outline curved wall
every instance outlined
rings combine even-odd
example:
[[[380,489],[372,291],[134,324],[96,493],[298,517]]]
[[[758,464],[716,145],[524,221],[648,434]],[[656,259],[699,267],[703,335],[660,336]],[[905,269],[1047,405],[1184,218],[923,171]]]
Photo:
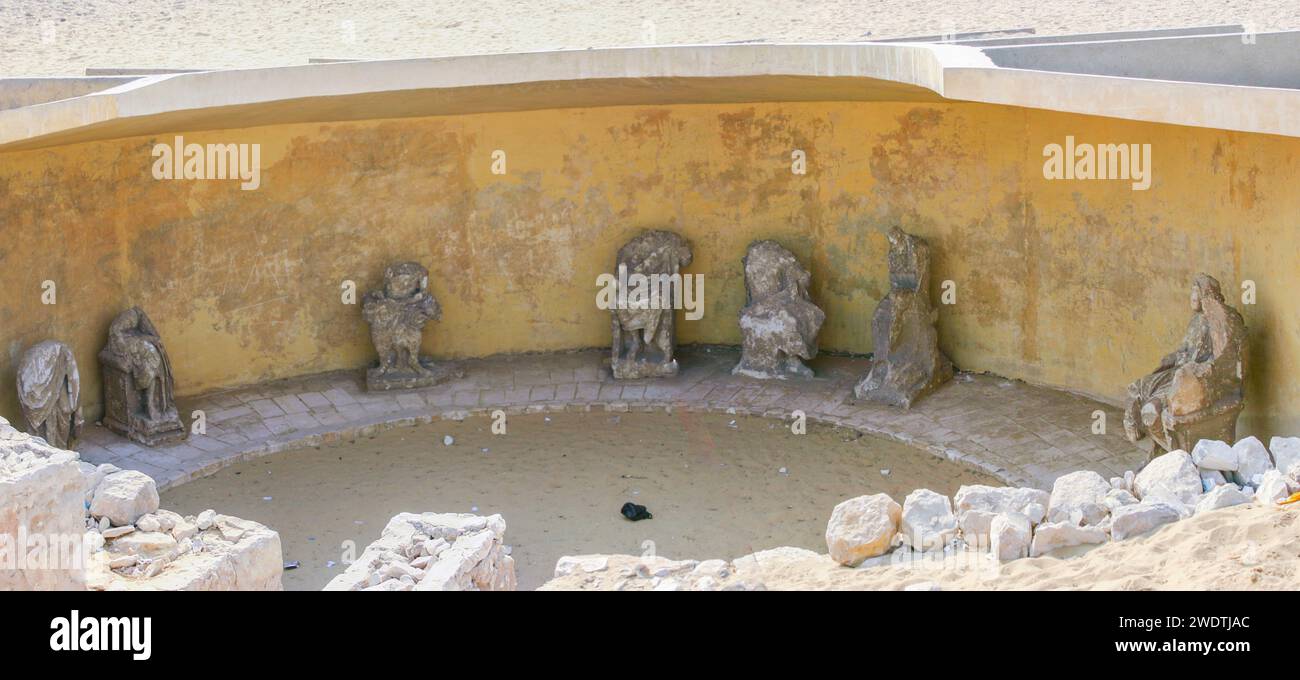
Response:
[[[1300,431],[1300,328],[1293,291],[1300,285],[1296,179],[1300,140],[981,104],[949,103],[812,102],[603,107],[261,127],[184,134],[186,142],[261,144],[261,187],[241,192],[236,181],[158,181],[151,176],[153,143],[172,141],[172,134],[0,153],[0,342],[0,384],[13,386],[15,362],[25,347],[50,336],[72,344],[81,368],[87,417],[97,415],[100,396],[97,359],[110,318],[127,305],[141,304],[163,332],[182,395],[293,375],[364,365],[374,355],[358,307],[341,304],[340,283],[352,279],[361,293],[377,285],[387,262],[411,258],[427,265],[445,316],[426,330],[425,350],[443,358],[606,345],[609,314],[595,308],[596,276],[610,270],[617,247],[644,228],[672,228],[692,240],[696,260],[687,272],[705,275],[705,317],[680,323],[680,342],[739,343],[736,316],[745,298],[740,260],[750,240],[775,237],[813,270],[813,297],[828,313],[820,344],[826,349],[868,353],[871,310],[886,291],[884,232],[894,224],[932,239],[935,282],[956,282],[957,304],[940,307],[941,344],[958,365],[1118,400],[1130,380],[1152,368],[1179,341],[1188,318],[1187,287],[1197,270],[1218,276],[1231,298],[1244,278],[1257,282],[1258,304],[1240,307],[1250,328],[1252,357],[1244,430],[1262,435]],[[1049,181],[1042,178],[1043,145],[1063,142],[1068,134],[1081,141],[1152,144],[1155,180],[1146,192],[1121,181]],[[0,388],[0,415],[18,417],[13,388]],[[793,149],[807,152],[807,174],[791,172]],[[56,305],[40,301],[45,279],[59,286]],[[493,150],[506,151],[506,175],[492,174]]]

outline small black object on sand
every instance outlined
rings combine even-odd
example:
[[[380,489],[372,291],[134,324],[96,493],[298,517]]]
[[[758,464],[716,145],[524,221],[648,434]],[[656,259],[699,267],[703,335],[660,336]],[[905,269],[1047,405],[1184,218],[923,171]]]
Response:
[[[649,512],[645,506],[627,502],[621,507],[621,514],[630,521],[637,521],[645,519],[652,519],[653,515]]]

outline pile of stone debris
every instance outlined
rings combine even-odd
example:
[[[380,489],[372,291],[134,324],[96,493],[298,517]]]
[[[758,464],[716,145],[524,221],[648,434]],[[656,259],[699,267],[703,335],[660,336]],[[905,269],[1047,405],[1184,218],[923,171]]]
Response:
[[[210,508],[192,517],[159,508],[159,498],[154,480],[141,472],[102,465],[98,466],[80,463],[85,482],[87,544],[91,549],[86,571],[88,589],[211,590],[281,590],[281,548],[278,533],[256,522],[218,514]]]
[[[912,491],[901,505],[885,494],[866,495],[845,501],[835,507],[824,534],[830,557],[792,546],[766,550],[733,560],[684,560],[626,555],[585,555],[560,557],[553,578],[541,590],[754,590],[796,588],[857,588],[869,582],[840,581],[828,568],[902,566],[935,563],[963,574],[963,569],[1047,554],[1065,558],[1107,542],[1120,542],[1195,515],[1243,504],[1273,505],[1300,496],[1300,438],[1273,438],[1268,449],[1252,436],[1233,445],[1205,440],[1191,452],[1175,451],[1152,460],[1141,471],[1107,479],[1093,471],[1077,471],[1057,478],[1050,492],[1043,489],[963,485],[952,498],[927,489]],[[934,582],[905,583],[923,572],[907,569],[898,572],[897,582],[909,590],[938,588]],[[888,587],[888,576],[875,587]]]
[[[0,570],[0,589],[182,590],[280,590],[283,567],[279,534],[263,525],[208,510],[192,517],[161,509],[155,481],[141,472],[81,461],[75,452],[54,448],[41,439],[16,430],[0,418],[0,534],[22,539],[24,560],[36,555],[39,560]]]
[[[1232,444],[1202,439],[1190,454],[1179,449],[1154,458],[1141,471],[1107,479],[1093,471],[1078,471],[1056,478],[1050,493],[1033,488],[962,486],[952,499],[923,488],[909,494],[901,506],[886,494],[862,496],[842,502],[834,509],[825,533],[830,556],[842,565],[857,566],[897,548],[951,553],[970,549],[989,550],[999,561],[1042,555],[1064,548],[1123,540],[1200,513],[1247,503],[1278,504],[1300,491],[1300,438],[1272,438],[1269,452],[1257,438],[1249,437]]]
[[[512,591],[516,589],[515,563],[503,541],[506,525],[501,515],[481,516],[470,514],[435,513],[401,513],[390,519],[379,539],[369,545],[358,559],[326,585],[325,590],[405,591],[416,590],[449,591],[475,590],[484,591]]]

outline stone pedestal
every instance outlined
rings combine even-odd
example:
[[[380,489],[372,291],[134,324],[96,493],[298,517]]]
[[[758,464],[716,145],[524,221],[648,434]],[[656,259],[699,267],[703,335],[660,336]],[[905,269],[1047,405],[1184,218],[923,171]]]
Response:
[[[129,368],[119,362],[119,358],[106,348],[99,356],[102,368],[105,399],[104,426],[122,436],[150,447],[182,441],[186,438],[187,432],[174,405],[169,405],[156,420],[148,418],[146,406],[143,402],[143,392],[135,388]]]
[[[679,370],[678,362],[674,359],[665,363],[641,359],[634,360],[626,358],[622,358],[616,361],[611,360],[611,371],[614,378],[621,380],[631,380],[649,378],[671,377],[677,375]]]
[[[437,364],[427,357],[419,357],[420,364],[427,372],[419,373],[407,370],[388,369],[378,366],[368,369],[366,375],[366,386],[368,391],[381,391],[410,389],[428,387],[462,377],[465,373],[458,368],[444,364]]]

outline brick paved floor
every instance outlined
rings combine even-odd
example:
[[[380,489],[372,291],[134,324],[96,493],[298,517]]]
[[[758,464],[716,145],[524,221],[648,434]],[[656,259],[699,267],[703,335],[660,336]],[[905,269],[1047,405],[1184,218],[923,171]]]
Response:
[[[399,392],[369,393],[364,390],[362,371],[343,371],[278,381],[181,400],[182,415],[199,408],[207,414],[207,432],[175,445],[147,449],[97,426],[88,427],[78,448],[84,460],[139,470],[155,478],[161,490],[203,476],[233,463],[284,450],[369,434],[375,430],[436,420],[486,414],[498,408],[510,413],[568,410],[653,410],[669,408],[788,418],[793,410],[803,410],[808,418],[900,441],[992,474],[1010,484],[1049,488],[1055,476],[1079,469],[1092,469],[1109,478],[1140,466],[1146,454],[1123,438],[1120,410],[1080,396],[991,376],[963,374],[907,411],[855,400],[850,389],[868,365],[865,359],[820,356],[812,365],[818,376],[815,380],[765,381],[730,375],[739,352],[721,348],[685,348],[681,353],[681,372],[675,378],[617,382],[601,364],[606,353],[596,351],[496,357],[463,361],[465,378],[430,388]],[[1108,434],[1091,435],[1094,410],[1106,412]]]

